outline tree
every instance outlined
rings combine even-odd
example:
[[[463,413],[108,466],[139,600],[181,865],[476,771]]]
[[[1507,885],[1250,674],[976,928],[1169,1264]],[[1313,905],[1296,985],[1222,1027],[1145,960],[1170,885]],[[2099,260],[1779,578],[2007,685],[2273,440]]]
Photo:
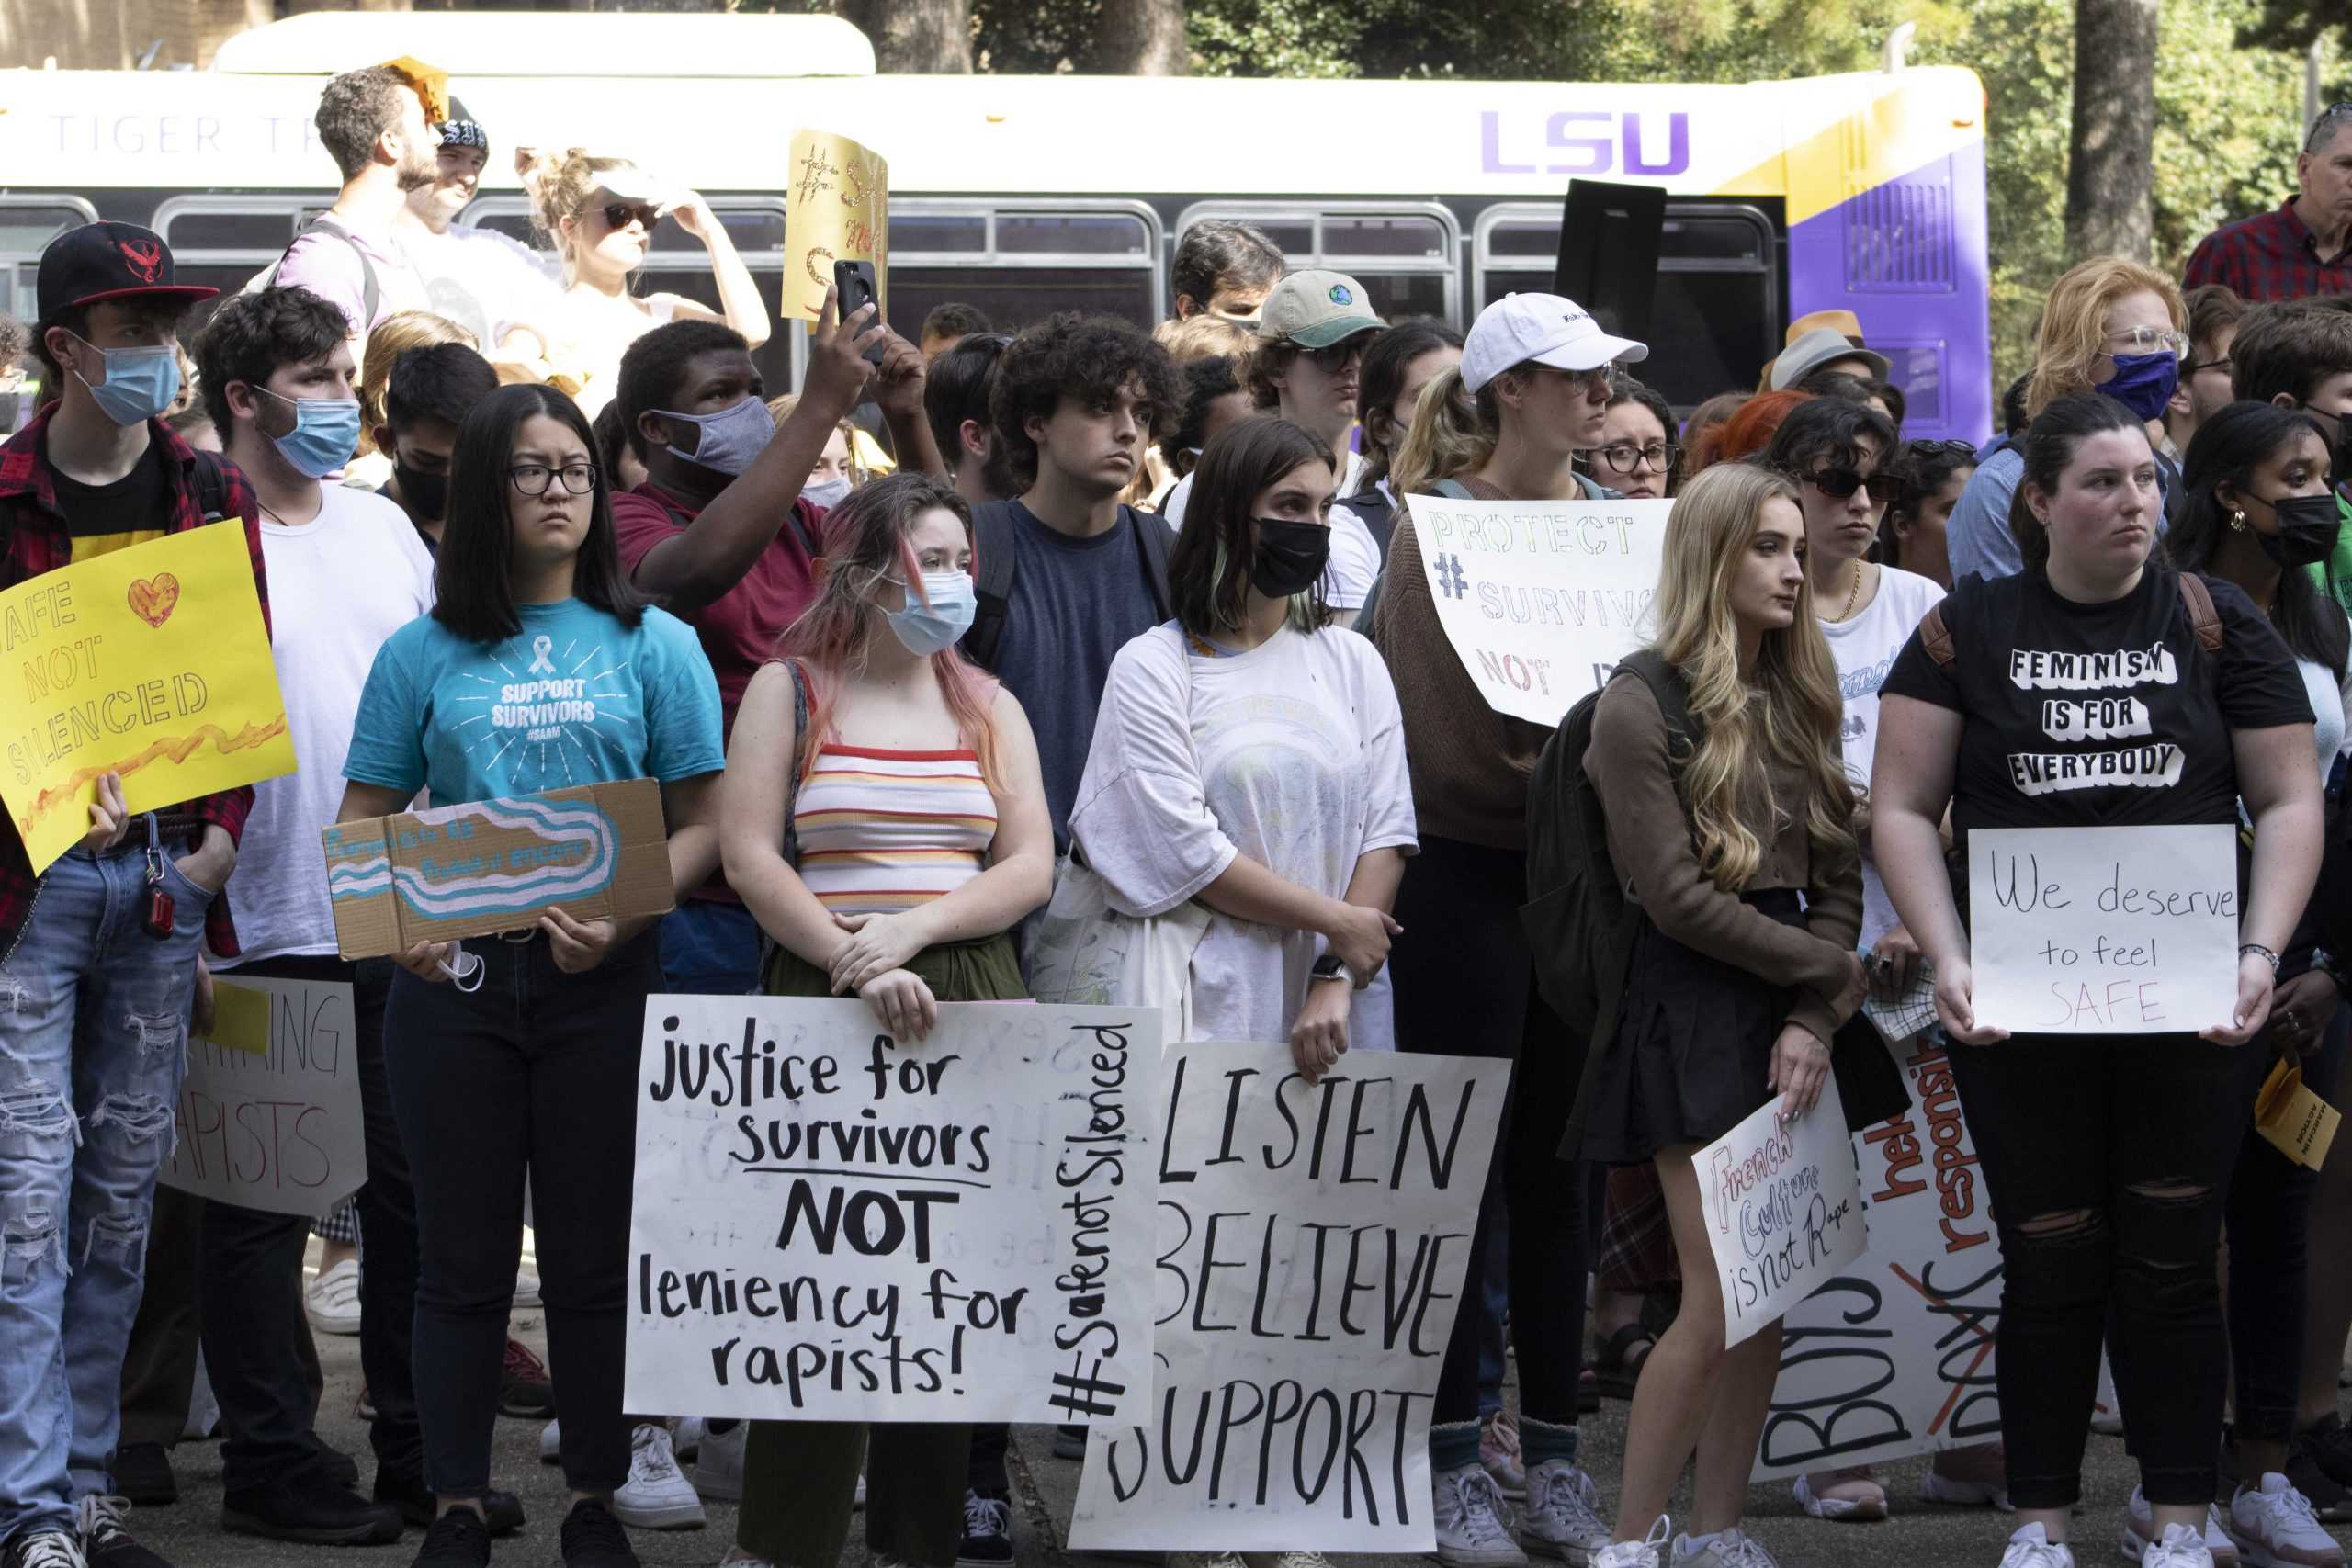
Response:
[[[1185,74],[1188,68],[1184,0],[1102,0],[1091,68],[1104,74],[1162,76]]]
[[[2075,81],[2064,228],[2068,247],[2076,256],[2116,254],[2144,262],[2153,256],[2153,158],[2158,0],[2075,0]]]
[[[878,71],[892,73],[970,73],[974,68],[970,0],[843,0],[839,13],[856,24],[874,44]]]

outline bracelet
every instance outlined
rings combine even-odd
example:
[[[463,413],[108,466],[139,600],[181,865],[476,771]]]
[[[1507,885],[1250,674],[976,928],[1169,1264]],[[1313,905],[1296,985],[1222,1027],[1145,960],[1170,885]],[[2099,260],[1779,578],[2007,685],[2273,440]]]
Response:
[[[2275,978],[2282,962],[2277,953],[2266,946],[2256,943],[2245,943],[2238,948],[2238,955],[2241,959],[2249,954],[2258,955],[2267,963]]]
[[[2327,949],[2320,948],[2313,951],[2312,968],[2323,974],[2334,983],[2342,996],[2352,998],[2352,976],[2348,976],[2342,961]]]

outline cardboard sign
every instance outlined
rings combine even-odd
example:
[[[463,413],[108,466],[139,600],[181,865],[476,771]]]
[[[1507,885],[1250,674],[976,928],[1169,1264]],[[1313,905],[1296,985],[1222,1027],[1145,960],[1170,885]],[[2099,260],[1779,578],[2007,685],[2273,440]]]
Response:
[[[1977,1022],[2021,1033],[2193,1032],[2229,1022],[2235,1010],[2239,915],[2235,829],[2226,825],[1974,830],[1969,835],[1969,884],[1973,1010]]]
[[[333,825],[322,830],[333,912],[342,957],[352,959],[399,953],[414,945],[527,928],[548,908],[560,907],[579,920],[657,915],[674,908],[660,785],[650,778],[571,787],[531,796],[468,803]]]
[[[826,291],[833,284],[833,264],[844,260],[870,260],[874,265],[882,318],[888,320],[888,162],[848,137],[805,129],[795,131],[791,142],[781,314],[814,321],[820,316]]]
[[[1427,1435],[1442,1362],[1464,1284],[1468,1247],[1510,1076],[1508,1061],[1409,1055],[1351,1055],[1312,1087],[1297,1077],[1284,1044],[1171,1045],[1159,1164],[1158,1374],[1148,1401],[1127,1420],[1093,1425],[1069,1538],[1072,1549],[1422,1553],[1434,1549]]]
[[[2256,1099],[2256,1122],[2257,1133],[2292,1161],[2315,1170],[2323,1167],[2341,1120],[2341,1113],[2303,1085],[2301,1066],[2283,1060],[2274,1066]]]
[[[221,1040],[220,1019],[243,1015],[243,1002],[216,1003],[215,1038],[190,1037],[187,1066],[176,1110],[176,1136],[159,1179],[165,1185],[191,1194],[272,1213],[321,1216],[365,1183],[367,1172],[352,987],[346,984],[241,976],[216,986],[220,998],[258,998],[266,1011],[266,1038],[258,1053]]]
[[[1724,1303],[1726,1347],[1736,1346],[1786,1313],[1861,1254],[1868,1243],[1856,1167],[1835,1077],[1826,1079],[1813,1111],[1783,1125],[1778,1093],[1733,1130],[1694,1156],[1713,1254]]]
[[[36,873],[85,837],[98,778],[119,773],[126,805],[132,813],[159,809],[294,771],[296,763],[243,525],[233,519],[94,557],[0,590],[0,734],[6,747],[0,790]]]
[[[1478,502],[1416,494],[1408,499],[1413,529],[1442,627],[1475,683],[1494,710],[1548,727],[1556,725],[1575,701],[1600,687],[1611,667],[1648,638],[1670,501]]]
[[[640,1073],[625,1399],[633,1411],[834,1421],[1076,1422],[1132,1417],[1148,1392],[1151,1365],[1153,1108],[1160,1066],[1159,1015],[1151,1010],[945,1002],[926,1042],[894,1040],[864,1001],[658,995],[649,1000]]]

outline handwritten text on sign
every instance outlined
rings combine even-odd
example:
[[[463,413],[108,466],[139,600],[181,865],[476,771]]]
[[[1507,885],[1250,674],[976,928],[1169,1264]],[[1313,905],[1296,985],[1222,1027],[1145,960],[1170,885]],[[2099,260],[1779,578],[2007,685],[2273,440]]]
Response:
[[[1312,1087],[1292,1072],[1286,1045],[1194,1044],[1171,1047],[1159,1170],[1158,1371],[1150,1401],[1123,1423],[1094,1425],[1069,1538],[1072,1548],[1415,1552],[1433,1549],[1427,1436],[1440,1366],[1462,1293],[1470,1235],[1502,1111],[1509,1063],[1415,1055],[1352,1055]]]
[[[1662,501],[1480,502],[1419,494],[1408,498],[1414,533],[1441,626],[1476,686],[1496,711],[1554,727],[1578,698],[1599,688],[1608,670],[1647,637],[1670,502]]]
[[[650,998],[640,1071],[625,1394],[631,1409],[793,1420],[1070,1422],[1128,1416],[1141,1405],[1149,1380],[1152,1119],[1161,1048],[1153,1010],[943,1003],[938,1028],[922,1043],[892,1039],[863,1001],[658,996]]]
[[[1702,1149],[1695,1160],[1712,1247],[1724,1302],[1727,1347],[1737,1345],[1781,1315],[1861,1254],[1868,1242],[1855,1165],[1835,1078],[1829,1078],[1813,1110],[1785,1125],[1780,1121],[1781,1097],[1777,1094],[1724,1136]]]
[[[2235,829],[2226,825],[1975,830],[1969,835],[1969,872],[1974,1014],[1979,1024],[2036,1033],[2192,1032],[2229,1022],[2235,1009],[2239,914]]]
[[[187,1066],[177,1107],[176,1141],[159,1179],[169,1188],[271,1213],[321,1216],[366,1182],[366,1162],[352,987],[346,984],[240,976],[217,982],[222,996],[247,989],[266,998],[268,1021],[266,1050],[257,1052],[196,1036],[187,1043]]]

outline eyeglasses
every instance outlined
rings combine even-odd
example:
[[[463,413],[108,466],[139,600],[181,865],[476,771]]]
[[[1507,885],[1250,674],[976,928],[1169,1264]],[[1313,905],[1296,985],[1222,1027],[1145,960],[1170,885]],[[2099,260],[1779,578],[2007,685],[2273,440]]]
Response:
[[[2229,356],[2225,355],[2218,358],[2200,362],[2184,361],[2180,370],[2181,377],[2187,378],[2213,368],[2231,369],[2232,362]]]
[[[2186,334],[2173,330],[2136,326],[2108,333],[2108,341],[2116,350],[2140,354],[2150,354],[2168,350],[2177,357],[2186,357],[2191,346]]]
[[[513,465],[508,469],[510,482],[518,493],[531,497],[543,496],[559,474],[564,490],[574,495],[588,494],[594,489],[599,470],[594,464],[582,462],[553,468],[542,464],[527,463]]]
[[[607,203],[603,206],[603,213],[608,227],[616,230],[624,229],[633,220],[639,222],[649,231],[657,226],[662,213],[656,206],[645,203]]]
[[[1902,491],[1899,479],[1893,473],[1874,472],[1866,476],[1849,468],[1827,468],[1804,476],[1805,481],[1834,501],[1849,499],[1858,489],[1866,489],[1871,500],[1883,503],[1894,499]]]
[[[1302,348],[1301,353],[1321,372],[1328,375],[1337,374],[1351,362],[1360,361],[1369,345],[1373,333],[1360,333],[1355,336],[1324,347],[1312,349]]]
[[[1599,460],[1616,474],[1631,474],[1645,463],[1652,472],[1663,473],[1671,468],[1679,451],[1676,446],[1659,441],[1639,445],[1630,442],[1619,442],[1598,448]]]

